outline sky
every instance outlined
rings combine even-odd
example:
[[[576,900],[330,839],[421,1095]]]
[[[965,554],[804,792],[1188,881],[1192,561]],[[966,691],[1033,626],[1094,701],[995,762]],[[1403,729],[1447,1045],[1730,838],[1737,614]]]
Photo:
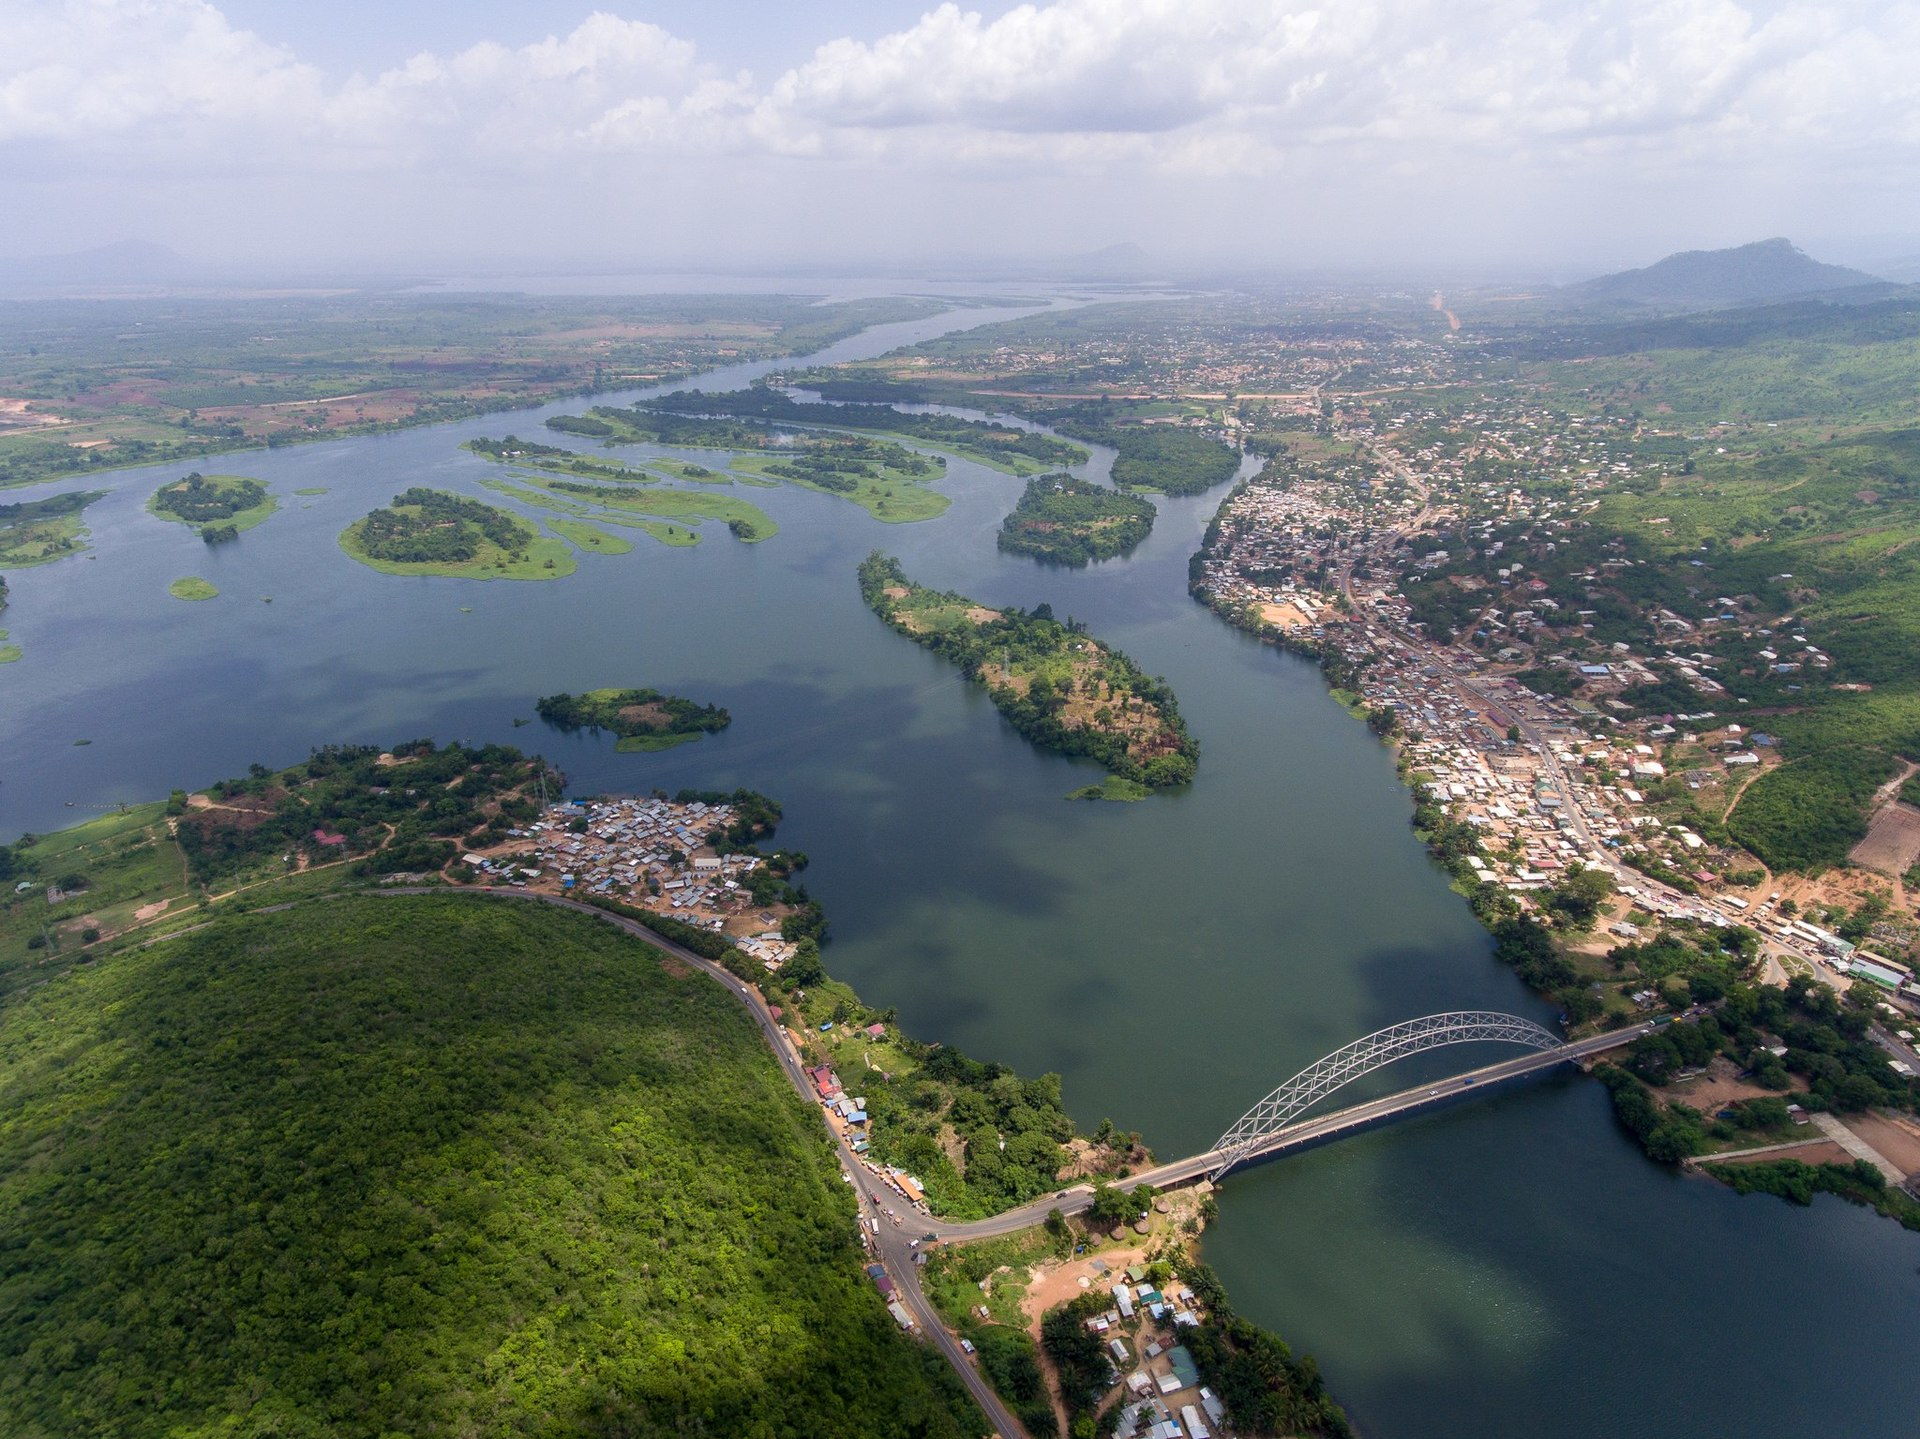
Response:
[[[589,4],[527,0],[0,0],[0,255],[35,255],[139,238],[215,263],[419,268],[904,266],[1030,260],[1134,242],[1171,272],[1210,267],[1578,272],[1784,233],[1833,260],[1919,252],[1920,0],[1077,0],[972,8],[881,0],[693,0]]]

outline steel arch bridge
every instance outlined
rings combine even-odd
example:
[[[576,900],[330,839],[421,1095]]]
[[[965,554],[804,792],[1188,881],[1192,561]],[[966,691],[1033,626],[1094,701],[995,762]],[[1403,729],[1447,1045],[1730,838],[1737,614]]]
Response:
[[[1536,1023],[1511,1014],[1485,1011],[1463,1011],[1436,1014],[1401,1022],[1353,1042],[1315,1062],[1282,1084],[1243,1115],[1217,1142],[1213,1151],[1222,1157],[1211,1173],[1215,1179],[1242,1161],[1317,1102],[1356,1079],[1411,1055],[1450,1045],[1474,1042],[1503,1042],[1540,1050],[1559,1048],[1565,1041]]]

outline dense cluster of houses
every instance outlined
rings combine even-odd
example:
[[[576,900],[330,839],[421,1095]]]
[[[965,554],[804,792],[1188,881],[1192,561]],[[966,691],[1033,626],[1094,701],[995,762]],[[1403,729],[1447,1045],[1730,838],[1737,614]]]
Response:
[[[1089,1329],[1104,1337],[1113,1365],[1113,1382],[1125,1384],[1116,1434],[1121,1439],[1209,1439],[1225,1435],[1225,1408],[1210,1388],[1204,1386],[1190,1351],[1177,1338],[1182,1330],[1199,1325],[1192,1292],[1183,1284],[1169,1283],[1165,1292],[1155,1287],[1144,1265],[1130,1267],[1123,1281],[1110,1284],[1113,1307],[1086,1320]],[[1146,1321],[1132,1338],[1122,1337],[1121,1331],[1137,1320]]]
[[[773,971],[790,957],[795,946],[781,937],[778,916],[754,905],[745,880],[766,861],[754,853],[721,853],[712,843],[736,818],[732,805],[699,801],[678,803],[654,796],[608,796],[553,804],[528,828],[513,830],[500,848],[464,856],[464,862],[478,875],[497,883],[558,893],[612,898],[670,916],[701,928],[726,933],[730,941]]]
[[[1403,541],[1462,503],[1462,489],[1481,512],[1522,498],[1494,481],[1472,479],[1475,451],[1414,451],[1412,461],[1440,472],[1439,482],[1399,483],[1397,467],[1361,458],[1323,473],[1257,479],[1223,508],[1215,543],[1201,556],[1199,590],[1217,609],[1335,663],[1371,712],[1391,712],[1405,764],[1449,817],[1478,829],[1481,854],[1467,861],[1481,878],[1522,896],[1555,883],[1569,867],[1622,865],[1680,876],[1714,898],[1679,897],[1655,884],[1627,889],[1650,912],[1718,925],[1756,920],[1749,901],[1717,891],[1727,866],[1740,860],[1685,825],[1663,821],[1656,800],[1669,777],[1663,753],[1690,756],[1679,780],[1693,790],[1743,782],[1770,761],[1772,738],[1728,722],[1704,707],[1717,690],[1710,653],[1664,655],[1703,695],[1701,711],[1660,720],[1623,719],[1607,696],[1658,678],[1644,657],[1616,644],[1606,659],[1580,665],[1583,698],[1560,699],[1527,690],[1511,672],[1541,662],[1535,642],[1581,623],[1580,614],[1563,615],[1518,560],[1500,567],[1477,621],[1489,635],[1487,649],[1440,643],[1421,634],[1397,574],[1442,571],[1455,557],[1440,547],[1408,560]],[[1558,460],[1571,481],[1562,507],[1570,513],[1595,476],[1631,467],[1608,454],[1612,436],[1576,436],[1558,445],[1538,436],[1537,461]],[[1499,559],[1490,519],[1467,531]],[[1494,712],[1523,717],[1532,737],[1515,737]],[[1485,444],[1519,453],[1515,438],[1496,430]],[[1806,951],[1799,935],[1768,932],[1788,947]],[[1738,598],[1719,602],[1734,620],[1742,616]],[[1801,644],[1795,664],[1818,664]],[[1396,427],[1422,418],[1396,414]],[[1782,640],[1804,641],[1788,625]]]

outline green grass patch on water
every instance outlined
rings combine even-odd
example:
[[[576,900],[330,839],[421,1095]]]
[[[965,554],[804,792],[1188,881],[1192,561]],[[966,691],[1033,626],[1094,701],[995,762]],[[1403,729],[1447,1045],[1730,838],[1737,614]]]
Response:
[[[621,537],[609,534],[593,525],[577,519],[551,519],[545,522],[550,530],[570,541],[584,551],[607,554],[623,554],[631,552],[634,547],[631,542]]]
[[[177,579],[168,586],[171,597],[185,601],[201,601],[210,600],[218,596],[219,590],[214,585],[202,578],[189,576]]]
[[[1069,793],[1066,798],[1070,800],[1099,800],[1119,802],[1136,802],[1150,798],[1154,791],[1148,786],[1117,775],[1109,775],[1101,783],[1082,787]]]

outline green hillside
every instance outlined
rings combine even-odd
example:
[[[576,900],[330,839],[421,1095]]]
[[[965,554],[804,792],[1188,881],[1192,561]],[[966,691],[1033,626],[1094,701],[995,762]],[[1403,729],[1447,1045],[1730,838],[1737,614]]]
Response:
[[[656,1436],[971,1436],[984,1427],[934,1357],[897,1333],[861,1272],[852,1205],[817,1117],[792,1093],[747,1018],[717,985],[664,968],[658,953],[583,915],[451,897],[346,898],[214,925],[144,951],[128,951],[15,996],[0,1013],[0,1432],[39,1436]]]

